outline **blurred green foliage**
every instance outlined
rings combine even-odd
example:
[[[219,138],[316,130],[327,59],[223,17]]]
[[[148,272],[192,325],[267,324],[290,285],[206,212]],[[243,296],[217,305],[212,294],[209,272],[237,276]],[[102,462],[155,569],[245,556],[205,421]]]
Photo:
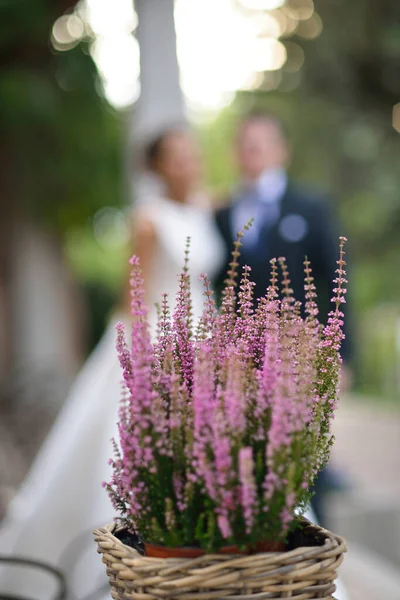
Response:
[[[1,56],[0,63],[0,102],[1,110],[0,133],[2,154],[7,156],[7,168],[13,170],[13,178],[7,177],[8,189],[3,191],[3,202],[13,202],[14,210],[34,217],[53,230],[63,233],[74,225],[81,224],[100,207],[121,202],[122,164],[121,119],[96,92],[96,69],[88,51],[88,44],[83,42],[67,52],[58,52],[51,47],[50,36],[53,23],[67,8],[72,10],[71,2],[46,0],[1,0],[0,39]]]

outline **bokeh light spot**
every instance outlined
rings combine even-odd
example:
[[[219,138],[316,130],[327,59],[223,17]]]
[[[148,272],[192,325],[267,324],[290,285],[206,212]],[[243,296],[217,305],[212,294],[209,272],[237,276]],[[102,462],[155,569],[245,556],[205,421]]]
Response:
[[[272,91],[277,89],[280,85],[282,81],[282,72],[279,70],[275,71],[270,71],[265,73],[262,85],[260,89],[264,91]]]
[[[278,38],[285,33],[286,27],[286,20],[281,18],[281,19],[276,16],[276,14],[266,13],[258,13],[253,16],[252,21],[254,27],[255,35],[261,37],[265,36],[270,37]]]
[[[299,23],[299,19],[296,11],[289,7],[284,6],[281,12],[285,18],[286,23],[285,32],[285,36],[289,36],[295,33],[297,29]]]
[[[177,51],[183,90],[190,106],[199,110],[214,110],[230,103],[236,90],[246,88],[253,72],[258,70],[254,64],[258,57],[257,38],[253,21],[234,9],[230,0],[199,0],[187,3],[187,0],[177,0],[175,7],[175,20],[177,35]]]
[[[76,36],[72,34],[69,28],[69,22],[72,16],[73,15],[63,15],[56,20],[53,26],[52,30],[51,41],[54,48],[61,51],[68,50],[75,46],[79,41],[80,35]],[[75,31],[77,30],[77,26],[75,23]],[[76,17],[77,21],[81,20],[77,17]],[[82,33],[84,31],[82,25]],[[72,28],[74,31],[74,24]]]
[[[305,57],[304,52],[301,46],[295,42],[287,41],[285,44],[287,55],[287,59],[285,64],[283,68],[285,72],[291,73],[295,73],[300,70],[304,63]]]
[[[140,92],[139,81],[139,48],[137,40],[131,34],[127,35],[104,37],[98,37],[91,47],[91,54],[97,65],[102,81],[104,92],[109,101],[117,108],[124,108],[134,103],[138,97]]]
[[[131,34],[137,26],[138,19],[133,7],[132,0],[112,0],[112,2],[108,0],[87,0],[88,17],[91,27],[95,34],[106,37],[117,35]]]
[[[280,7],[284,5],[286,0],[240,0],[240,4],[245,8],[252,10],[272,10]]]
[[[70,36],[75,39],[78,40],[82,38],[85,32],[84,24],[80,18],[76,14],[72,14],[68,16],[66,27],[67,25],[67,30]]]
[[[393,111],[392,120],[393,127],[399,134],[400,132],[400,103],[398,103],[393,107]]]
[[[99,210],[95,215],[93,219],[93,229],[95,240],[104,248],[117,248],[126,244],[129,238],[129,233],[126,216],[118,209],[110,207],[106,207]]]
[[[273,38],[262,38],[257,40],[257,43],[255,49],[254,64],[256,71],[273,71],[281,69],[285,63],[287,55],[286,49],[283,43]]]
[[[377,159],[381,142],[380,137],[377,133],[375,128],[370,124],[366,122],[354,122],[347,130],[342,140],[344,151],[348,157],[359,162],[371,162]]]
[[[312,16],[308,19],[299,22],[296,32],[298,35],[306,39],[314,39],[318,37],[321,33],[323,28],[322,21],[319,15],[315,11]]]
[[[290,6],[297,14],[298,20],[306,20],[310,18],[313,14],[314,10],[314,4],[312,0],[291,0]]]

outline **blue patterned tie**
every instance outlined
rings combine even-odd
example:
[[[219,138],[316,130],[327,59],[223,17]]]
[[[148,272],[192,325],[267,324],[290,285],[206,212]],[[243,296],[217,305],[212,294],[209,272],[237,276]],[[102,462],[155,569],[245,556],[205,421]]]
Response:
[[[240,230],[250,218],[254,219],[251,229],[245,235],[242,241],[244,246],[250,250],[264,241],[260,237],[265,238],[265,233],[277,222],[279,215],[279,202],[275,201],[264,201],[261,197],[257,189],[253,189],[241,198],[237,208],[236,224]]]

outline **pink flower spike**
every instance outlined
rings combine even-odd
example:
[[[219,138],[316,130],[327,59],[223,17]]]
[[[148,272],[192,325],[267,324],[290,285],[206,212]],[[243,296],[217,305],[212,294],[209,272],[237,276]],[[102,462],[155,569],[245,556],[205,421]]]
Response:
[[[189,269],[186,255],[174,307],[170,309],[167,296],[163,295],[160,304],[155,338],[150,333],[143,280],[138,257],[131,258],[131,298],[132,326],[127,340],[123,323],[116,325],[116,347],[122,374],[117,443],[112,441],[114,456],[109,460],[111,480],[103,484],[124,527],[137,532],[146,540],[168,546],[199,546],[212,553],[228,543],[251,546],[274,535],[284,539],[299,507],[307,506],[315,477],[328,461],[333,439],[331,427],[337,405],[344,317],[342,308],[347,292],[344,238],[340,239],[339,257],[332,287],[332,310],[319,321],[314,280],[310,260],[304,260],[304,308],[293,296],[288,266],[284,259],[272,259],[270,284],[263,298],[255,299],[250,267],[243,267],[241,275],[239,257],[241,233],[235,245],[219,312],[216,307],[210,283],[205,275],[200,277],[204,287],[204,311],[197,328],[193,327]]]

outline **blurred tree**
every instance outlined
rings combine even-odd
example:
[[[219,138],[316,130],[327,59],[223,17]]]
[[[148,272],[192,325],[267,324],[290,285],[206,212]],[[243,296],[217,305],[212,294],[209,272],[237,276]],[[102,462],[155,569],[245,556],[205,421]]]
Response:
[[[73,13],[75,0],[0,0],[0,190],[1,216],[0,233],[0,291],[9,289],[14,267],[11,246],[23,223],[28,222],[51,238],[53,246],[48,250],[57,255],[71,229],[79,226],[86,227],[88,220],[100,207],[122,204],[121,173],[123,166],[121,137],[124,115],[113,111],[98,92],[96,68],[89,53],[90,39],[83,36],[83,40],[69,45],[68,52],[57,50],[57,44],[51,43],[53,25],[60,16]],[[10,291],[1,293],[3,300],[0,311],[5,322],[9,322],[14,300]],[[8,331],[5,351],[11,356],[13,343],[12,332]],[[107,293],[103,297],[109,302]]]

